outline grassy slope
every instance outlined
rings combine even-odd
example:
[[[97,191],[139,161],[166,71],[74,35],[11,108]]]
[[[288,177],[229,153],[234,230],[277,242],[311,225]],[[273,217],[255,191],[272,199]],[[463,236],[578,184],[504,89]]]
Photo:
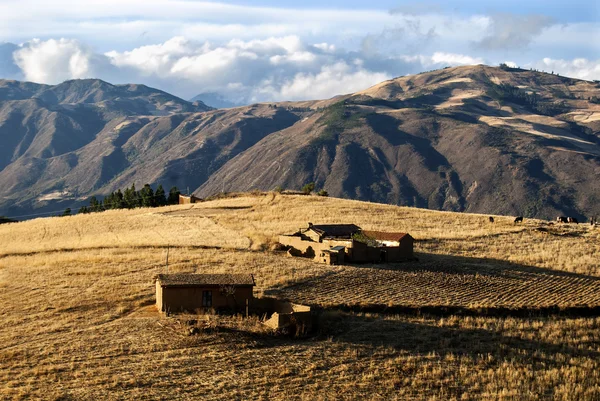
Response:
[[[243,323],[211,319],[222,329],[188,337],[183,326],[154,312],[152,275],[163,272],[167,246],[171,271],[226,272],[250,272],[256,275],[259,291],[331,307],[341,304],[501,306],[515,307],[600,305],[600,230],[587,226],[543,226],[538,220],[515,226],[509,217],[498,217],[492,226],[485,216],[430,211],[335,199],[270,194],[219,200],[201,204],[36,220],[0,226],[0,391],[0,398],[145,399],[167,398],[242,399],[460,399],[541,399],[552,394],[556,399],[593,399],[600,396],[600,318],[549,318],[439,317],[326,312],[319,336],[302,342],[270,337],[253,320]],[[353,222],[367,229],[409,231],[417,240],[419,263],[383,266],[327,266],[266,251],[279,233],[292,231],[307,223]],[[249,331],[226,330],[247,325]]]

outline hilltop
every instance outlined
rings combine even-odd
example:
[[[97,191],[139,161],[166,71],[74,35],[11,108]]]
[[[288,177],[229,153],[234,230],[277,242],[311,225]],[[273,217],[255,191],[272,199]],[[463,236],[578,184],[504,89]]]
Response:
[[[451,68],[390,80],[355,94],[338,97],[326,103],[306,103],[313,113],[287,129],[270,135],[227,163],[197,190],[201,197],[221,191],[282,188],[298,188],[311,180],[334,196],[443,210],[521,215],[548,218],[561,214],[572,214],[581,218],[599,213],[600,187],[596,184],[600,178],[600,105],[591,101],[600,94],[599,84],[532,71],[474,66]]]
[[[297,190],[310,181],[337,197],[442,210],[521,215],[542,218],[569,215],[584,220],[599,213],[600,188],[597,184],[600,173],[600,125],[599,84],[540,72],[478,65],[445,69],[388,80],[364,91],[323,100],[267,103],[212,111],[200,102],[193,104],[143,85],[114,85],[98,80],[76,80],[53,86],[0,80],[0,214],[12,216],[81,205],[89,196],[106,194],[135,184],[138,188],[146,184],[189,188],[202,198],[222,192],[272,189],[278,186]]]
[[[453,400],[486,398],[516,400],[526,393],[561,400],[598,399],[600,340],[600,230],[589,225],[550,225],[545,221],[525,219],[524,224],[514,224],[511,217],[497,216],[493,224],[483,215],[434,211],[323,197],[268,193],[246,194],[197,204],[38,219],[0,226],[0,361],[0,398],[95,399],[109,396],[116,399],[259,399],[282,400],[323,399],[416,399]],[[163,317],[155,311],[153,275],[166,272],[165,261],[168,251],[170,272],[253,273],[257,284],[256,293],[304,302],[320,311],[318,332],[305,340],[274,336],[258,322],[258,317],[194,316]],[[270,250],[278,234],[293,232],[307,223],[354,223],[366,229],[412,233],[418,262],[392,264],[328,266]],[[188,322],[202,322],[203,331],[190,337]],[[581,310],[581,315],[568,316],[569,307]]]

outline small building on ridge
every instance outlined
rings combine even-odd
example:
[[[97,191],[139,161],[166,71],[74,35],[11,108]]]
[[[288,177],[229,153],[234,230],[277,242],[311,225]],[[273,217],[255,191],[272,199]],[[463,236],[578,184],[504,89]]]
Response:
[[[414,259],[413,251],[414,241],[410,234],[364,230],[353,224],[315,225],[309,223],[307,228],[302,228],[296,233],[289,235],[282,235],[278,238],[280,243],[288,248],[288,253],[292,256],[299,256],[312,258],[318,262],[328,264],[359,263],[378,263],[397,262]]]
[[[180,194],[179,197],[179,204],[190,204],[197,203],[202,201],[202,199],[193,195],[190,195],[188,196]]]
[[[156,293],[156,303],[158,311],[167,313],[188,311],[189,312],[206,312],[214,310],[222,310],[243,311],[253,298],[254,279],[251,274],[197,274],[179,273],[177,274],[159,274],[155,277]]]

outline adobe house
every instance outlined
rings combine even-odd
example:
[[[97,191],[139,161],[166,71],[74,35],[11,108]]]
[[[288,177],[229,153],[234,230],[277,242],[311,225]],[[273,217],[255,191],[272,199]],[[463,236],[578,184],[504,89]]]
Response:
[[[188,196],[180,194],[179,197],[179,204],[191,204],[201,202],[202,199],[195,196],[194,195],[190,195]]]
[[[197,274],[179,273],[177,274],[159,274],[155,277],[156,293],[156,303],[158,311],[167,313],[187,311],[191,312],[196,311],[207,312],[215,310],[244,310],[253,297],[254,277],[250,274]]]
[[[310,222],[307,228],[302,228],[296,233],[289,235],[280,235],[279,242],[289,248],[288,253],[292,256],[300,256],[312,258],[318,262],[327,264],[358,263],[377,263],[396,262],[413,259],[413,239],[408,233],[395,233],[363,230],[359,227],[353,224],[325,225],[314,225]]]
[[[414,259],[414,241],[413,237],[406,233],[385,232],[364,230],[360,233],[369,239],[375,242],[371,244],[379,253],[373,253],[367,258],[371,260],[377,260],[378,257],[381,262],[390,262]]]

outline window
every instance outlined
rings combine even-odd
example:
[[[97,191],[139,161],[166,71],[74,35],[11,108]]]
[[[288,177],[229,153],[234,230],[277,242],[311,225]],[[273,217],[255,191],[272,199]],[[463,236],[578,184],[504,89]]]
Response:
[[[212,307],[212,291],[202,291],[202,306],[205,307]]]

